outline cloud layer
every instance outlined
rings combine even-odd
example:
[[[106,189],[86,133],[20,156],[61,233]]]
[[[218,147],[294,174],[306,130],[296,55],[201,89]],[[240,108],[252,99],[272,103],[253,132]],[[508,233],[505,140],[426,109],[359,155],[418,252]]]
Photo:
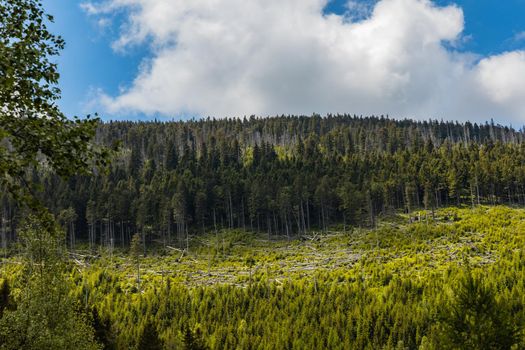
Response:
[[[134,81],[117,96],[99,95],[98,100],[109,113],[122,114],[135,112],[173,116],[184,114],[223,117],[227,116],[326,113],[387,114],[398,117],[485,120],[491,118],[524,124],[525,114],[525,52],[516,51],[490,57],[455,52],[451,48],[461,42],[464,25],[463,11],[457,6],[438,7],[429,0],[379,0],[365,19],[356,20],[362,15],[323,15],[326,0],[110,0],[103,2],[84,3],[83,7],[90,15],[105,18],[117,11],[125,11],[128,19],[113,45],[115,50],[123,50],[134,45],[150,45],[151,57],[142,64]],[[349,10],[364,11],[355,7],[356,1],[349,1]]]

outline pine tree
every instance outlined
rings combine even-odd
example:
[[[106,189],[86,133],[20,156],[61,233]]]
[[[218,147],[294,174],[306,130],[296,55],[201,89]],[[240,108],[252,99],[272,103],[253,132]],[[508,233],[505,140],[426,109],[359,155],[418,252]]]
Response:
[[[187,325],[184,327],[183,338],[183,349],[186,350],[206,350],[207,348],[203,343],[201,339],[200,332],[201,331],[193,332]]]
[[[11,293],[9,284],[7,280],[2,280],[0,287],[0,319],[2,318],[4,311],[4,310],[8,309],[11,305],[11,298],[10,293]]]
[[[98,311],[97,307],[93,307],[92,312],[92,325],[95,331],[95,338],[98,343],[101,344],[104,350],[109,350],[116,349],[114,342],[114,335],[111,328],[111,324],[109,319],[105,317],[101,317]]]
[[[139,338],[137,344],[137,350],[161,350],[164,348],[155,325],[149,319],[145,325]]]
[[[474,276],[467,264],[463,276],[457,284],[453,298],[447,306],[443,308],[440,316],[441,320],[441,335],[438,345],[443,348],[456,349],[512,349],[518,342],[518,332],[520,328],[519,322],[512,314],[505,300],[497,301],[494,290],[480,277]]]

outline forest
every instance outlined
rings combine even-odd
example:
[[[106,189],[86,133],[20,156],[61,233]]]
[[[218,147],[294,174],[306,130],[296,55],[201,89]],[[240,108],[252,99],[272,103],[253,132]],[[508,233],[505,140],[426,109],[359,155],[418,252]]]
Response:
[[[384,116],[330,115],[256,117],[137,122],[102,122],[98,116],[66,117],[57,103],[61,96],[57,58],[66,42],[47,28],[55,21],[39,0],[0,0],[0,277],[0,350],[203,349],[462,349],[525,349],[525,131],[489,122],[482,124],[468,122],[397,120]]]
[[[103,122],[91,131],[97,145],[108,150],[106,166],[93,168],[92,174],[61,175],[44,161],[26,171],[30,191],[43,208],[22,203],[8,191],[2,193],[0,289],[0,347],[7,349],[66,349],[82,340],[80,349],[517,349],[525,346],[523,265],[525,206],[525,133],[501,125],[405,120],[344,115],[317,115],[171,122]]]
[[[133,235],[139,232],[145,245],[170,245],[182,248],[187,246],[190,238],[223,228],[247,230],[266,234],[269,239],[275,236],[298,237],[313,229],[325,231],[334,223],[352,227],[374,227],[380,217],[399,211],[410,212],[420,208],[430,210],[453,205],[508,204],[525,205],[525,133],[492,123],[481,124],[428,121],[395,120],[384,117],[365,117],[345,115],[284,116],[268,118],[210,119],[170,122],[111,122],[100,124],[96,134],[96,143],[109,146],[119,143],[119,150],[112,157],[109,173],[98,172],[93,176],[74,176],[65,181],[44,166],[30,174],[37,195],[67,228],[69,246],[74,249],[76,242],[87,243],[91,249],[101,246],[129,246]],[[4,249],[16,239],[16,226],[20,216],[17,206],[6,194],[1,197],[1,241]]]
[[[168,249],[144,256],[136,239],[130,251],[102,249],[98,255],[90,255],[88,249],[79,249],[67,259],[62,285],[68,286],[77,311],[93,330],[93,338],[102,349],[442,349],[522,349],[525,343],[524,327],[525,269],[523,247],[525,243],[525,210],[499,206],[478,206],[474,208],[441,208],[410,223],[410,214],[396,214],[379,220],[376,228],[355,228],[350,231],[312,232],[301,240],[275,239],[268,241],[265,235],[227,229],[201,236],[190,244],[190,252]],[[7,349],[31,348],[23,345],[24,336],[5,338],[6,323],[14,319],[1,316],[14,311],[20,294],[27,288],[23,255],[2,261],[0,285],[0,343]],[[43,297],[33,291],[32,297],[40,302],[37,309],[52,313],[51,320],[60,319],[68,332],[82,321],[68,322],[58,317],[47,284]],[[54,342],[54,348],[68,348]]]

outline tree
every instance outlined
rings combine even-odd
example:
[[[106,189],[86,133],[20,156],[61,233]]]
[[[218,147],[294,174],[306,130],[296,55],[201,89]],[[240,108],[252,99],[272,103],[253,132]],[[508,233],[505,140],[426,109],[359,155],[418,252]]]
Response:
[[[63,254],[63,232],[58,227],[54,219],[35,196],[34,170],[42,166],[64,178],[76,174],[90,174],[94,168],[106,167],[109,160],[109,151],[104,147],[99,147],[92,144],[99,118],[69,119],[59,110],[56,102],[60,97],[60,90],[56,87],[59,77],[57,66],[52,60],[64,46],[64,40],[48,31],[46,24],[53,21],[53,17],[45,13],[40,0],[20,0],[16,1],[0,0],[0,93],[0,186],[23,206],[29,207],[35,213],[27,218],[25,225],[18,233],[24,252],[24,270],[25,286],[17,301],[17,310],[5,312],[0,322],[0,341],[5,349],[98,349],[99,345],[94,340],[93,331],[83,315],[79,314],[69,294],[69,282],[65,277],[65,258]]]
[[[97,341],[101,344],[104,350],[116,349],[114,338],[114,335],[111,328],[111,324],[109,318],[103,317],[99,314],[98,309],[94,307],[91,312],[92,316],[92,325],[95,332],[95,337]]]
[[[208,203],[208,199],[206,193],[203,191],[198,191],[195,196],[195,217],[196,221],[201,223],[203,235],[205,232],[205,226],[206,218]]]
[[[69,238],[69,246],[72,251],[75,247],[75,222],[78,217],[73,207],[69,207],[69,208],[62,210],[59,214],[58,220],[63,224],[65,229],[68,234]]]
[[[357,186],[348,181],[341,184],[337,189],[337,191],[340,203],[340,209],[343,213],[345,220],[345,230],[347,221],[352,225],[356,225],[362,221],[363,213],[363,208],[366,204],[361,193],[358,189]]]
[[[255,267],[256,261],[253,257],[254,256],[248,256],[245,261],[245,263],[249,270],[249,282],[251,287],[252,281],[252,269],[254,265]]]
[[[138,350],[163,350],[163,344],[159,337],[158,331],[152,321],[148,320],[145,325],[141,334],[138,340]]]
[[[201,333],[199,328],[197,328],[194,332],[187,324],[184,328],[183,337],[183,349],[186,350],[206,350],[207,348],[203,343]]]
[[[137,284],[137,288],[140,292],[140,286],[141,282],[140,277],[140,262],[141,242],[141,238],[140,236],[137,232],[133,237],[131,242],[130,251],[131,255],[136,266],[137,272],[137,278],[136,280]]]
[[[473,275],[468,265],[454,292],[453,298],[447,306],[442,308],[441,319],[441,335],[438,341],[442,342],[437,347],[451,349],[510,349],[518,343],[519,322],[513,316],[507,303],[503,300],[496,300],[495,291],[480,277]]]
[[[80,173],[90,173],[93,165],[104,166],[108,163],[108,150],[94,146],[89,142],[95,135],[98,118],[68,119],[59,109],[55,102],[60,98],[60,90],[56,87],[59,77],[57,66],[52,60],[64,46],[64,39],[49,32],[46,23],[53,21],[53,17],[45,13],[40,0],[20,0],[14,1],[0,0],[0,79],[0,182],[18,201],[35,207],[37,203],[32,194],[32,186],[27,177],[28,169],[37,167],[44,162],[59,175],[65,177]]]
[[[329,214],[332,207],[332,203],[335,201],[334,188],[332,181],[332,179],[325,175],[319,182],[314,195],[316,201],[320,207],[320,219],[319,226],[325,231],[328,225]]]
[[[30,215],[19,234],[24,253],[25,287],[16,303],[16,309],[12,311],[4,311],[4,315],[0,322],[0,342],[4,349],[101,349],[94,339],[94,332],[84,315],[77,312],[75,303],[69,293],[70,287],[69,282],[64,275],[66,268],[63,245],[64,233],[56,224],[51,226],[49,217],[38,217]]]
[[[173,170],[177,168],[178,162],[178,157],[176,144],[174,142],[170,142],[166,147],[167,148],[166,155],[165,165],[166,169],[171,170]]]
[[[10,291],[10,287],[8,282],[7,280],[3,280],[0,286],[0,320],[2,317],[5,309],[9,308],[11,305]]]
[[[186,234],[186,251],[190,250],[189,249],[189,239],[187,225],[187,198],[188,196],[186,187],[183,181],[179,181],[177,185],[176,191],[172,199],[173,214],[174,220],[177,224],[177,228],[179,240]]]

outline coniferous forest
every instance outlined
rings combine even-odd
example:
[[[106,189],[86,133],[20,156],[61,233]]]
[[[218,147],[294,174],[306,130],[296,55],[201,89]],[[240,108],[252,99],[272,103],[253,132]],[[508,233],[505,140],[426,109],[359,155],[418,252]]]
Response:
[[[380,217],[399,211],[410,212],[416,209],[431,210],[452,205],[506,204],[515,205],[525,204],[525,152],[523,132],[489,123],[481,125],[469,123],[397,121],[382,117],[361,117],[342,115],[322,117],[291,116],[179,122],[112,122],[99,125],[96,141],[107,146],[120,142],[120,150],[113,156],[109,173],[92,176],[79,176],[63,181],[52,172],[34,171],[32,179],[42,187],[41,198],[63,223],[67,223],[69,244],[74,247],[76,242],[87,242],[91,248],[98,246],[129,246],[133,234],[139,233],[146,244],[174,245],[184,249],[189,237],[224,228],[248,230],[265,234],[270,238],[277,236],[297,237],[313,229],[324,231],[334,224],[373,228]],[[2,241],[4,246],[16,236],[17,208],[5,195],[2,201]]]
[[[98,125],[95,139],[99,145],[116,146],[107,170],[65,179],[42,166],[30,173],[35,193],[55,217],[63,233],[46,236],[60,251],[64,281],[81,316],[80,324],[91,324],[94,343],[105,348],[268,349],[298,348],[429,349],[519,349],[523,344],[523,238],[521,227],[525,197],[525,153],[523,132],[490,123],[479,125],[470,123],[398,121],[382,117],[324,116],[307,117],[292,116],[177,122],[111,122]],[[47,228],[27,220],[27,211],[6,194],[2,201],[2,245],[5,258],[2,309],[17,310],[17,294],[24,290],[24,250],[34,233]],[[7,348],[18,348],[23,340],[3,335]],[[34,254],[29,265],[34,270]]]
[[[51,172],[41,171],[33,173],[34,182],[43,186],[42,199],[63,222],[67,222],[70,245],[87,241],[91,247],[112,245],[129,246],[133,233],[140,233],[146,244],[159,243],[184,247],[189,235],[197,235],[221,228],[240,228],[273,236],[297,237],[312,229],[324,231],[333,224],[373,227],[379,217],[401,210],[407,213],[419,208],[431,210],[450,205],[509,204],[525,204],[525,162],[524,132],[490,124],[479,125],[468,123],[396,121],[387,118],[342,116],[331,116],[258,118],[159,123],[112,122],[101,125],[97,132],[97,141],[108,146],[121,141],[120,151],[114,155],[109,174],[72,178],[65,182]],[[2,201],[2,241],[4,245],[16,235],[8,223],[17,223],[17,208],[5,196]]]
[[[158,122],[103,122],[98,118],[67,118],[56,104],[60,97],[56,57],[65,45],[64,40],[47,29],[53,20],[39,0],[0,1],[0,350],[169,349],[421,349],[525,349],[525,131],[489,122],[481,124],[467,122],[396,120],[381,116],[326,115],[259,117]]]

